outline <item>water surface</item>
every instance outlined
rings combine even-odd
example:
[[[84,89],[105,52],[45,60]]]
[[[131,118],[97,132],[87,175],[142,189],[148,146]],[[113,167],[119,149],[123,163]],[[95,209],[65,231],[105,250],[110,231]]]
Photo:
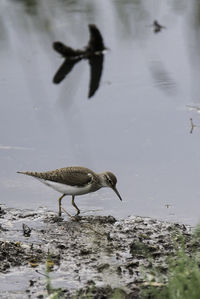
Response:
[[[42,0],[22,1],[2,0],[0,6],[0,63],[1,67],[0,84],[1,89],[0,112],[0,180],[1,202],[10,207],[33,208],[44,205],[56,211],[58,193],[30,178],[15,174],[19,170],[32,170],[41,171],[74,165],[82,165],[98,172],[109,170],[118,176],[118,187],[124,202],[120,202],[112,190],[102,189],[95,193],[79,197],[75,200],[82,211],[99,210],[94,213],[111,214],[116,217],[124,217],[130,214],[195,224],[200,220],[200,117],[195,107],[200,107],[200,67],[200,40],[199,36],[200,21],[198,1],[133,1],[58,1]],[[75,49],[82,48],[87,44],[89,37],[88,24],[95,23],[100,30],[109,49],[104,57],[103,71],[99,87],[94,96],[88,99],[90,68],[87,60],[79,61],[60,84],[53,84],[53,77],[63,61],[62,57],[52,49],[53,41],[61,41]],[[151,25],[156,18],[166,28],[155,34]],[[72,212],[71,199],[66,197],[63,202],[65,208]],[[191,134],[191,119],[195,126]]]

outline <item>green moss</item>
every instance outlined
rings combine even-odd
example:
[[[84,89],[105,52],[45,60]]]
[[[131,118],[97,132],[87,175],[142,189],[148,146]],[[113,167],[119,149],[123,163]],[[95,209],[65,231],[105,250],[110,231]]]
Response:
[[[144,287],[142,293],[142,298],[163,299],[200,299],[200,256],[199,252],[200,244],[200,228],[198,227],[195,231],[192,239],[190,243],[185,246],[186,242],[181,235],[177,238],[174,245],[175,249],[175,253],[173,257],[169,259],[168,266],[167,279],[167,283],[158,285],[157,286],[150,281],[145,285],[149,287]],[[158,271],[154,277],[160,277],[160,273]]]
[[[90,281],[89,283],[88,281],[88,286],[84,288],[79,290],[73,297],[73,299],[89,299],[98,298],[117,299],[125,299],[127,295],[125,291],[123,289],[119,288],[112,288],[108,285],[104,287],[98,287],[96,286],[94,281]]]
[[[162,290],[157,298],[184,299],[200,299],[200,274],[199,263],[196,259],[195,256],[191,257],[187,256],[184,250],[178,252],[176,260],[175,258],[169,267],[168,278],[168,283],[166,287]]]

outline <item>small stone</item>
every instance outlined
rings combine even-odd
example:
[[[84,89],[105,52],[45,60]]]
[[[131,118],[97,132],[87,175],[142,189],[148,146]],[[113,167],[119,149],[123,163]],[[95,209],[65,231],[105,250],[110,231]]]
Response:
[[[103,264],[102,264],[98,266],[97,267],[98,271],[100,272],[104,271],[104,270],[109,268],[111,266],[107,263]]]

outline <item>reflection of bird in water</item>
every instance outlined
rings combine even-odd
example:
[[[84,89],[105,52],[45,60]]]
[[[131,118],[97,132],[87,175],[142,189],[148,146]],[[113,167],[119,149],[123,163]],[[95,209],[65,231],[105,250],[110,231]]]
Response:
[[[59,68],[55,75],[54,76],[53,81],[55,84],[59,84],[71,71],[75,64],[81,60],[81,58],[74,57],[73,59],[71,58],[66,58],[64,62]]]
[[[90,84],[89,89],[88,98],[92,97],[95,93],[99,86],[100,81],[103,67],[103,60],[104,56],[99,54],[99,55],[92,56],[89,58],[90,72]]]
[[[177,83],[172,76],[172,75],[161,61],[152,61],[150,66],[150,70],[152,75],[152,77],[155,82],[156,86],[169,95],[176,94],[177,92]]]
[[[97,51],[102,51],[106,49],[106,47],[104,45],[103,39],[101,34],[97,27],[93,24],[89,24],[90,35],[90,39],[87,46],[86,47],[86,52],[88,52],[88,54],[92,55]]]
[[[65,58],[65,60],[56,73],[54,77],[53,82],[57,84],[61,82],[70,72],[76,63],[83,59],[88,59],[90,67],[90,85],[88,97],[92,97],[98,88],[102,72],[103,66],[103,52],[106,48],[104,44],[102,36],[98,28],[93,24],[89,24],[90,38],[87,46],[83,49],[74,49],[65,45],[61,42],[53,42],[53,48]]]
[[[90,24],[88,25],[90,33],[90,38],[88,44],[84,49],[80,50],[81,49],[76,49],[76,50],[63,44],[62,42],[54,42],[52,47],[64,57],[67,58],[77,57],[82,58],[87,58],[94,55],[99,54],[98,52],[101,52],[107,48],[104,45],[103,39],[101,34],[98,28],[94,24]]]
[[[83,55],[83,50],[75,50],[70,47],[69,47],[65,45],[61,42],[54,42],[53,44],[53,48],[64,57],[66,58],[81,57],[82,53]]]
[[[166,27],[161,25],[162,24],[159,24],[157,20],[154,20],[153,25],[152,25],[154,28],[154,33],[158,33],[159,32],[163,29],[166,29]]]

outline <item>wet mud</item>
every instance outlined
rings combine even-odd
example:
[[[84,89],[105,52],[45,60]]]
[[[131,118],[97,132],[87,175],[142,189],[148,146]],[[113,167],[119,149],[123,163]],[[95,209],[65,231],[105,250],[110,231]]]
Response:
[[[23,210],[11,209],[1,206],[0,213],[0,279],[1,283],[0,298],[53,298],[54,294],[58,298],[141,298],[141,289],[145,284],[145,275],[151,275],[153,269],[157,268],[163,275],[167,274],[168,264],[168,258],[173,255],[177,246],[181,245],[181,239],[184,238],[188,254],[193,249],[191,227],[184,225],[164,222],[148,218],[132,216],[122,220],[117,220],[111,216],[87,216],[71,219],[66,216],[59,218],[55,213],[42,208],[35,210]]]

